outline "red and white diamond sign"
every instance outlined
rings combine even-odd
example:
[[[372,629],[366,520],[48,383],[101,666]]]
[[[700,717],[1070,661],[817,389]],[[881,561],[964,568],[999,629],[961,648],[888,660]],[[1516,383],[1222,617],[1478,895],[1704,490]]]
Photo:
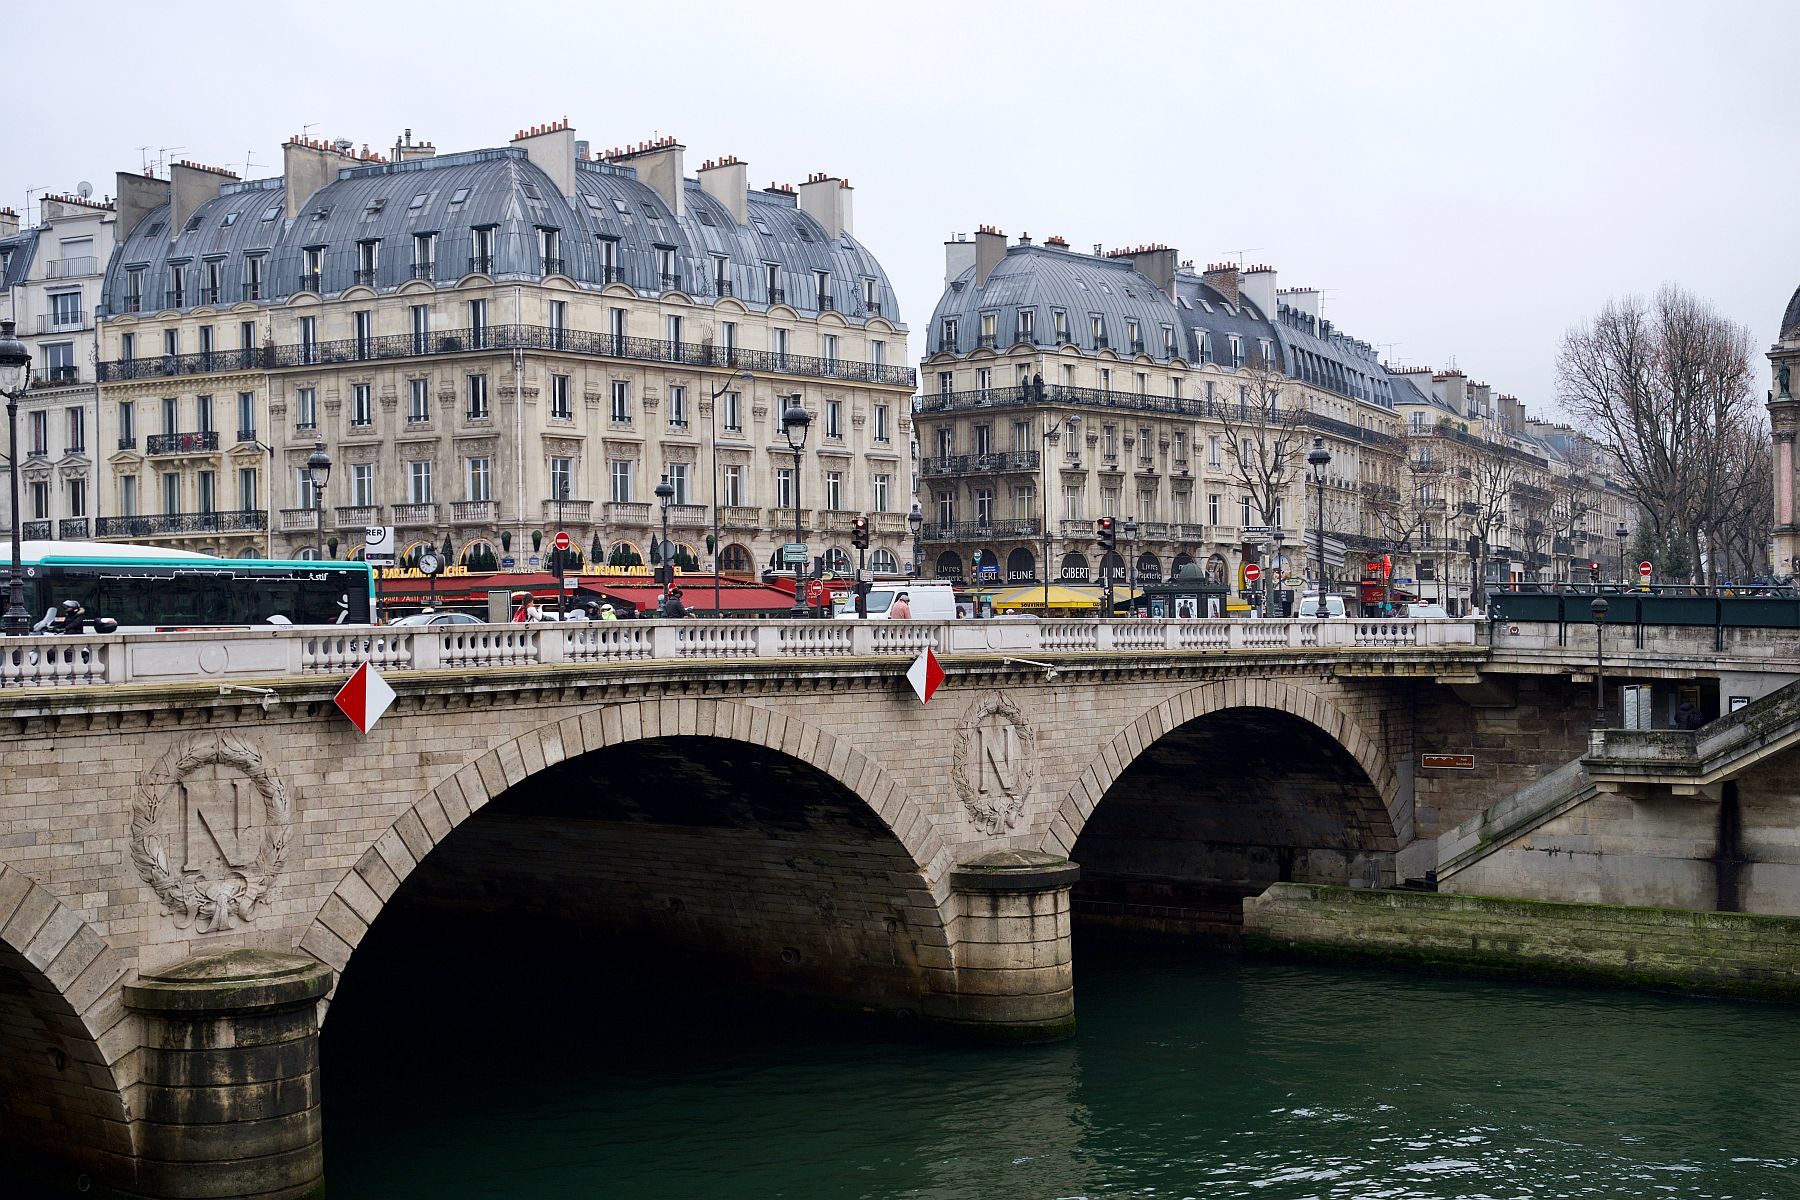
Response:
[[[335,695],[334,702],[360,731],[365,735],[387,710],[397,694],[381,675],[366,661],[351,676]]]
[[[918,656],[905,675],[922,704],[928,702],[947,676],[932,650],[928,648]]]

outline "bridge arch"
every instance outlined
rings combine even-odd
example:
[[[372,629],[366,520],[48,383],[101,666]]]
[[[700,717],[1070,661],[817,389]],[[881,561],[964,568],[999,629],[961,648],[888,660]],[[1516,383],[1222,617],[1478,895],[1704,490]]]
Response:
[[[124,1011],[119,983],[127,971],[121,956],[83,917],[23,871],[0,863],[0,1143],[66,1160],[107,1179],[129,1178],[134,1151],[120,1060],[136,1047],[135,1020]]]
[[[1209,716],[1241,710],[1271,709],[1315,730],[1361,767],[1385,812],[1387,827],[1379,838],[1379,849],[1391,851],[1411,833],[1411,806],[1402,796],[1398,773],[1379,744],[1358,719],[1324,694],[1273,679],[1239,678],[1208,683],[1183,692],[1146,711],[1105,745],[1063,798],[1041,845],[1045,851],[1069,855],[1102,800],[1121,777],[1150,750],[1169,735]]]
[[[936,926],[914,928],[932,944],[926,974],[935,975],[949,966],[949,872],[953,859],[926,813],[885,771],[844,738],[771,708],[702,698],[667,698],[610,704],[544,724],[487,751],[446,778],[404,810],[359,858],[319,909],[298,946],[342,973],[361,941],[411,873],[447,838],[493,801],[541,773],[597,752],[671,739],[715,739],[766,752],[813,769],[856,799],[902,850],[918,880],[907,896],[909,911],[936,913]]]

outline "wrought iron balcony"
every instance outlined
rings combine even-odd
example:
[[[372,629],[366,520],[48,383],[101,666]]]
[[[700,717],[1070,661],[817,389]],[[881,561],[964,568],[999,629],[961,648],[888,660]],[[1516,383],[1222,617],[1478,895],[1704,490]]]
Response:
[[[468,261],[468,273],[473,274],[479,273],[483,274],[492,272],[494,263],[494,255],[472,255]]]
[[[257,432],[254,428],[244,429],[240,428],[237,432],[237,439],[238,443],[253,443],[257,441]]]
[[[264,298],[264,285],[259,281],[247,281],[241,285],[241,299],[245,301],[257,301]]]
[[[981,334],[976,337],[975,349],[987,349],[992,350],[997,348],[997,335],[993,334]]]
[[[768,289],[768,304],[785,304],[786,300],[785,289],[778,287],[773,287]]]
[[[376,283],[378,274],[375,268],[358,268],[353,275],[355,284],[373,287]]]
[[[1039,467],[1041,456],[1038,451],[1007,451],[982,454],[967,454],[921,459],[921,473],[926,476],[946,476],[972,474],[987,474],[1028,471],[1035,472]]]
[[[1130,353],[1135,355],[1140,354],[1144,354],[1146,344],[1142,338],[1134,339],[1130,342]]]
[[[95,536],[99,538],[163,536],[194,533],[253,532],[265,530],[268,525],[267,514],[261,511],[234,511],[170,514],[147,516],[101,517],[95,519]]]
[[[721,297],[730,297],[734,295],[733,284],[731,280],[724,278],[714,278],[714,293]]]
[[[89,536],[90,521],[85,517],[62,518],[57,524],[59,538],[63,540],[86,540]]]
[[[560,257],[544,257],[542,261],[542,274],[547,275],[556,275],[564,273],[564,260]]]
[[[865,300],[863,307],[864,315],[879,317],[883,315],[883,306],[881,301],[877,300]]]
[[[600,268],[600,282],[604,284],[625,283],[625,273],[623,268],[617,265],[607,265]]]
[[[196,304],[203,305],[215,305],[219,303],[221,289],[215,286],[204,286],[198,289]]]
[[[137,440],[135,436],[131,435],[121,436],[118,440],[118,449],[122,451],[127,450],[135,450],[137,445]]]
[[[52,537],[53,521],[46,519],[21,522],[21,536],[23,540],[39,541],[48,540]]]
[[[681,290],[681,277],[680,273],[663,272],[660,277],[662,290],[666,291],[675,290]]]
[[[186,294],[184,289],[167,289],[165,293],[165,301],[164,308],[172,309],[186,307]]]
[[[219,434],[215,431],[150,435],[146,438],[146,452],[153,455],[186,454],[216,452],[219,447]]]
[[[321,273],[302,273],[297,279],[296,292],[305,293],[319,294],[322,290]]]
[[[428,260],[414,263],[411,270],[411,278],[428,281],[434,279],[435,265],[433,261]]]
[[[921,542],[976,541],[1035,538],[1042,535],[1042,521],[1036,518],[963,522],[949,524],[927,523],[921,527],[920,537]]]
[[[835,299],[829,294],[822,294],[819,299],[819,311],[823,312],[836,311]]]
[[[143,303],[141,295],[129,295],[124,299],[123,306],[124,313],[139,313],[143,311]]]

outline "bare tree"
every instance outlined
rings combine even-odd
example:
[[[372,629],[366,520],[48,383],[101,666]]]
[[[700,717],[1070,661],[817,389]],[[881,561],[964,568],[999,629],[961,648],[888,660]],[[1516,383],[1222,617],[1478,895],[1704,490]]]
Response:
[[[1458,474],[1466,479],[1465,499],[1461,502],[1459,519],[1468,527],[1475,546],[1475,553],[1471,555],[1471,605],[1486,608],[1485,568],[1497,532],[1506,527],[1511,511],[1513,494],[1522,477],[1521,456],[1504,446],[1470,437],[1457,442],[1454,457]]]
[[[1262,526],[1273,533],[1281,526],[1282,507],[1305,445],[1299,427],[1304,423],[1305,408],[1286,393],[1287,379],[1260,355],[1250,361],[1236,400],[1219,400],[1215,413],[1226,437],[1232,477],[1245,491]],[[1263,613],[1270,615],[1276,582],[1272,561],[1264,567],[1267,574],[1263,589]]]
[[[1552,473],[1548,511],[1553,555],[1557,543],[1563,544],[1564,571],[1562,582],[1571,582],[1570,563],[1573,559],[1577,542],[1585,531],[1588,517],[1599,509],[1599,497],[1595,482],[1600,453],[1588,438],[1578,436],[1571,439],[1569,451],[1562,462],[1562,469]]]
[[[1650,302],[1636,297],[1610,301],[1596,317],[1566,333],[1557,363],[1559,396],[1601,446],[1616,459],[1633,499],[1643,509],[1653,544],[1683,543],[1694,572],[1716,578],[1717,568],[1702,555],[1701,545],[1729,504],[1733,437],[1754,419],[1750,333],[1678,286],[1666,285]]]
[[[1410,448],[1393,485],[1377,485],[1365,498],[1364,509],[1369,515],[1378,537],[1392,549],[1416,557],[1426,546],[1432,521],[1443,514],[1446,506],[1440,489],[1445,465],[1428,457],[1422,461]],[[1392,602],[1392,569],[1384,571],[1384,602],[1390,607]]]

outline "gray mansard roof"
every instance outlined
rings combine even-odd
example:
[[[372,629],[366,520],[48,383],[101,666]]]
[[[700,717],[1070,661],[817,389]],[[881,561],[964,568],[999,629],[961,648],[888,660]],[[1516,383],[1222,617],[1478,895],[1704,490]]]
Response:
[[[174,264],[189,264],[187,301],[196,304],[200,280],[193,272],[206,260],[223,260],[221,305],[241,299],[245,256],[265,255],[263,300],[279,300],[297,292],[307,249],[323,250],[321,291],[329,296],[352,286],[361,263],[359,243],[380,241],[375,288],[391,288],[413,277],[415,234],[437,234],[433,279],[443,285],[473,272],[472,230],[493,228],[491,278],[541,278],[548,274],[540,254],[540,229],[557,230],[561,274],[588,288],[621,281],[642,292],[681,291],[691,296],[712,298],[715,254],[726,257],[732,294],[752,307],[767,307],[766,264],[780,265],[786,303],[802,311],[819,311],[821,298],[814,271],[828,271],[833,306],[850,318],[860,317],[866,279],[874,281],[881,314],[898,325],[898,307],[888,278],[874,256],[848,233],[835,240],[786,193],[748,193],[749,225],[737,226],[726,207],[686,180],[680,218],[629,167],[578,161],[575,197],[565,197],[522,149],[511,147],[341,169],[334,180],[306,199],[293,223],[282,220],[285,198],[281,178],[229,184],[170,236],[167,205],[143,218],[114,256],[105,292],[109,312],[125,312],[126,268],[142,266],[144,310],[161,308]],[[679,285],[665,286],[660,258],[662,250],[674,250]],[[603,268],[602,240],[616,241],[616,276],[609,280]]]
[[[38,240],[37,229],[26,229],[13,236],[0,240],[0,257],[5,259],[5,271],[0,277],[0,287],[9,288],[23,282],[30,272]]]

